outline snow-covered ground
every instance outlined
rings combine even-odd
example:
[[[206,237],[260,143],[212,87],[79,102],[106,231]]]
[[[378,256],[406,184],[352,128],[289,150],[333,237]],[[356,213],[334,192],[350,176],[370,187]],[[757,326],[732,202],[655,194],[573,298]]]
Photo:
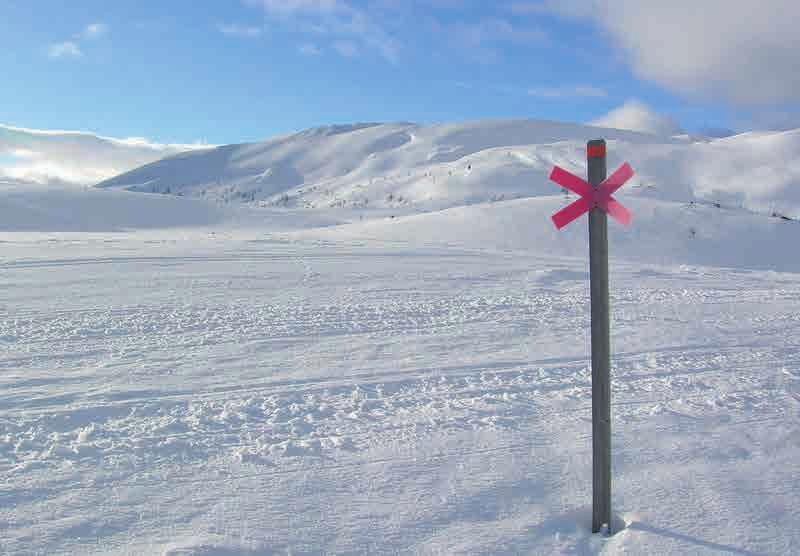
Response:
[[[769,217],[758,206],[797,199],[791,168],[752,195],[716,207],[693,186],[662,171],[657,188],[648,186],[647,171],[666,146],[692,153],[729,148],[740,159],[750,136],[702,143],[683,138],[621,142],[612,164],[625,158],[646,176],[617,196],[636,217],[630,231],[610,223],[613,327],[613,507],[621,530],[611,538],[590,534],[591,424],[586,223],[555,233],[548,216],[569,200],[539,179],[554,161],[580,171],[579,137],[542,136],[557,143],[532,148],[526,127],[506,143],[484,147],[446,163],[508,173],[508,200],[493,199],[495,178],[438,187],[439,205],[400,187],[377,168],[361,177],[373,205],[268,207],[120,191],[0,185],[0,553],[226,555],[347,553],[504,554],[792,554],[800,543],[800,263],[796,254],[800,223]],[[517,143],[523,156],[542,156],[530,176],[501,163]],[[385,201],[388,193],[411,198],[405,206]],[[480,128],[454,142],[475,145]],[[718,151],[703,156],[726,168]]]

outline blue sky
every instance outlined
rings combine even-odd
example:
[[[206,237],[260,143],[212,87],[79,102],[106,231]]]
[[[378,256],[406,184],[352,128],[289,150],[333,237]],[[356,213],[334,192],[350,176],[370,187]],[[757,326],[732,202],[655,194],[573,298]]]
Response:
[[[771,81],[763,66],[773,60],[781,63],[776,72],[797,70],[795,33],[781,22],[797,10],[790,1],[763,17],[750,14],[752,2],[708,0],[711,19],[706,20],[682,0],[667,8],[639,0],[532,1],[434,0],[191,0],[80,0],[0,0],[0,34],[4,43],[0,56],[4,84],[0,89],[0,123],[34,129],[79,129],[117,137],[142,137],[161,142],[242,142],[325,124],[361,121],[447,122],[487,118],[539,118],[579,122],[594,121],[630,101],[691,131],[706,128],[798,127],[797,80],[789,74]],[[738,64],[742,75],[731,72],[731,64]],[[753,23],[755,29],[744,29],[743,22]]]

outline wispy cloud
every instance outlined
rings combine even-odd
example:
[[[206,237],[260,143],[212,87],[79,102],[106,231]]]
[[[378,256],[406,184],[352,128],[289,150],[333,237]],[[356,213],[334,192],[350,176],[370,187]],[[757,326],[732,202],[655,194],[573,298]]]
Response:
[[[83,56],[83,52],[77,43],[72,41],[66,41],[64,42],[52,44],[48,49],[48,56],[53,59],[72,58],[79,58]]]
[[[443,47],[452,55],[485,63],[493,63],[505,57],[509,48],[537,46],[547,46],[550,42],[550,37],[547,31],[533,22],[526,20],[521,21],[498,16],[487,16],[457,20],[421,16],[421,24],[427,38],[431,40],[434,47]],[[414,25],[414,13],[410,13],[408,24]],[[457,6],[448,4],[449,9]]]
[[[678,124],[672,117],[657,113],[645,104],[637,100],[628,100],[624,104],[598,119],[589,123],[594,126],[629,130],[668,136],[678,134],[682,132]]]
[[[546,99],[563,99],[586,98],[603,98],[608,96],[607,91],[598,87],[581,85],[575,86],[545,87],[536,87],[528,90],[528,95]]]
[[[48,56],[52,59],[82,58],[85,55],[81,46],[84,42],[96,40],[109,33],[110,29],[109,25],[100,22],[96,22],[87,25],[84,29],[77,33],[69,40],[52,44],[47,49]]]
[[[544,42],[547,38],[546,31],[533,27],[523,27],[501,18],[486,18],[476,22],[451,24],[440,26],[443,31],[452,34],[465,43],[479,48],[489,43],[498,43],[503,42],[521,44],[527,44]]]
[[[277,13],[293,14],[300,13],[309,13],[313,14],[326,13],[331,13],[339,11],[346,11],[351,9],[349,5],[343,0],[253,0],[249,3],[261,4],[266,10]]]
[[[329,41],[333,50],[343,56],[350,57],[359,52],[375,52],[386,60],[397,63],[401,49],[400,42],[370,13],[369,8],[358,7],[347,0],[244,0],[247,4],[259,6],[267,16],[302,34],[316,37],[315,42],[322,40]]]
[[[342,56],[352,57],[355,49],[336,46],[345,41],[355,46],[358,53],[365,57],[374,53],[394,63],[424,43],[425,56],[431,55],[430,47],[452,55],[488,62],[494,61],[504,56],[508,47],[549,43],[548,32],[528,18],[503,17],[510,12],[501,10],[494,16],[482,16],[469,7],[477,4],[477,0],[372,0],[368,2],[352,0],[242,0],[246,4],[260,8],[270,20],[309,38],[309,42],[326,47]],[[447,11],[447,18],[441,15]]]
[[[606,98],[610,95],[604,88],[586,85],[540,86],[526,88],[515,84],[498,82],[489,83],[485,82],[445,81],[450,86],[468,90],[475,90],[495,94],[511,95],[521,97],[530,96],[545,99],[560,100],[558,99],[573,100],[583,98],[589,99],[594,98]]]
[[[92,23],[86,26],[82,33],[80,33],[79,37],[86,40],[91,40],[99,38],[105,35],[109,32],[110,28],[107,24],[98,22]]]
[[[160,144],[141,138],[116,139],[85,132],[52,131],[29,129],[0,125],[0,178],[39,183],[50,183],[55,182],[86,185],[92,184],[167,156],[193,149],[209,147],[205,145]]]
[[[217,26],[218,31],[225,35],[234,37],[255,39],[263,35],[264,30],[263,27],[245,25],[233,23],[224,23]]]

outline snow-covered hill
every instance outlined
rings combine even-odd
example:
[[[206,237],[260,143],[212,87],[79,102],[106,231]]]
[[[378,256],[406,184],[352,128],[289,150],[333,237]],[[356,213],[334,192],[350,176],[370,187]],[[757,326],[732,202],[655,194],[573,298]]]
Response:
[[[579,165],[580,145],[585,138],[599,133],[627,144],[676,143],[681,141],[617,130],[601,130],[578,125],[536,121],[489,121],[424,127],[412,124],[365,124],[319,128],[254,144],[224,146],[209,152],[182,154],[153,163],[102,183],[99,187],[122,188],[137,191],[179,194],[230,200],[258,201],[268,205],[311,208],[335,208],[339,207],[432,209],[493,200],[553,194],[555,190],[546,184],[546,175],[554,160],[573,167]]]
[[[0,182],[0,485],[0,554],[160,554],[172,556],[299,554],[793,554],[800,543],[797,509],[800,439],[800,258],[793,256],[800,237],[800,222],[769,216],[773,211],[797,208],[798,133],[750,134],[720,140],[662,137],[543,122],[486,122],[451,126],[384,125],[325,128],[253,145],[230,146],[166,159],[90,189]],[[554,163],[583,173],[585,139],[609,137],[612,166],[628,159],[639,174],[617,197],[635,214],[629,230],[611,223],[613,502],[617,532],[612,538],[591,534],[591,372],[589,368],[588,262],[585,220],[556,233],[548,216],[569,201],[546,177]]]
[[[611,169],[627,159],[638,173],[618,196],[634,210],[635,225],[627,230],[612,224],[612,255],[617,258],[659,264],[699,264],[800,271],[800,259],[788,256],[800,236],[800,164],[800,130],[780,133],[751,133],[715,140],[685,136],[667,137],[569,124],[535,121],[488,121],[424,127],[412,124],[330,126],[253,144],[233,145],[179,154],[134,170],[89,189],[0,185],[0,231],[109,231],[197,227],[249,228],[271,233],[297,229],[302,237],[353,240],[370,239],[418,244],[444,242],[495,249],[512,249],[556,256],[586,256],[586,234],[582,223],[556,233],[548,216],[573,199],[547,179],[554,164],[585,174],[585,140],[602,135],[608,139]]]
[[[408,124],[364,124],[314,129],[253,144],[230,145],[204,151],[184,153],[155,162],[98,184],[103,188],[122,188],[134,191],[194,196],[227,201],[237,200],[271,206],[303,208],[386,208],[416,212],[496,200],[553,195],[555,187],[546,179],[554,163],[581,172],[585,166],[585,141],[598,137],[609,139],[610,165],[629,159],[638,173],[628,194],[685,202],[701,199],[760,212],[800,217],[800,130],[780,133],[751,133],[715,140],[685,136],[663,137],[627,131],[542,121],[510,120],[427,126]]]
[[[615,260],[651,264],[685,264],[800,272],[800,258],[792,256],[800,239],[800,222],[767,217],[742,210],[720,208],[708,203],[686,204],[642,198],[629,198],[624,201],[634,216],[633,225],[627,229],[611,221],[609,237],[611,257]],[[385,219],[376,219],[323,228],[305,228],[292,234],[297,237],[356,242],[370,240],[389,243],[393,245],[428,246],[446,245],[468,249],[474,248],[560,257],[575,257],[582,260],[588,257],[587,223],[584,219],[560,231],[555,229],[549,217],[566,202],[559,198],[541,197],[458,207],[430,213]]]
[[[204,200],[161,195],[146,195],[125,191],[112,191],[83,188],[0,181],[0,233],[23,234],[75,233],[88,232],[106,234],[147,230],[259,228],[274,231],[302,228],[314,228],[343,223],[347,221],[334,214],[311,212],[268,211],[244,206],[224,206]]]

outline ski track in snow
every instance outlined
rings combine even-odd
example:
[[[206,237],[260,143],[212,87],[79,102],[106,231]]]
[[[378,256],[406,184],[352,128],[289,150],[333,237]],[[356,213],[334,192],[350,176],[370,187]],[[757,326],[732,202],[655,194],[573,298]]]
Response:
[[[704,267],[616,265],[612,275],[614,334],[613,388],[615,508],[627,528],[609,539],[589,535],[585,525],[590,497],[591,412],[586,263],[572,259],[446,247],[416,247],[364,240],[361,244],[272,239],[160,246],[132,236],[108,246],[76,240],[14,245],[19,257],[0,261],[0,471],[0,547],[11,554],[109,553],[113,554],[428,553],[694,553],[781,554],[800,541],[795,513],[800,381],[800,282],[796,275]]]

